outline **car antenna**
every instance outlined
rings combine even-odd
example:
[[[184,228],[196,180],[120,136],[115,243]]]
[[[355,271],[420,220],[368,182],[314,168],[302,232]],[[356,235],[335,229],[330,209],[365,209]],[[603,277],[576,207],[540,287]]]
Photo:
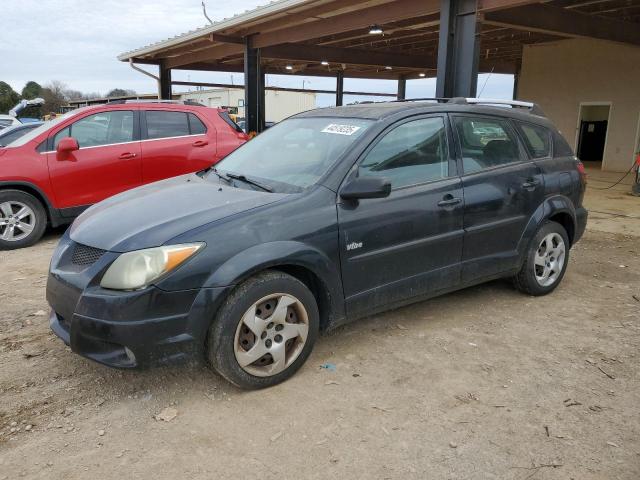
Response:
[[[488,75],[487,76],[478,96],[478,98],[481,98],[483,92],[488,82],[488,81],[493,73],[495,67],[492,67],[492,68]],[[204,2],[203,3],[204,5]]]
[[[206,6],[204,0],[201,3],[203,11],[203,13],[205,17],[209,22],[209,23],[213,25],[214,23],[211,19],[207,14],[206,10]]]

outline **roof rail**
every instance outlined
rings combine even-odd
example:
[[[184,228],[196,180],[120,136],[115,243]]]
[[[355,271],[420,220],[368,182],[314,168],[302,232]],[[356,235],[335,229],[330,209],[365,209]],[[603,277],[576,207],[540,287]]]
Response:
[[[151,103],[174,104],[186,105],[199,106],[206,106],[199,102],[192,100],[179,100],[157,99],[126,99],[128,100],[123,100],[111,102],[109,103],[122,103],[127,104],[132,103]]]
[[[529,110],[533,114],[541,116],[545,116],[545,115],[541,108],[536,103],[523,101],[499,99],[481,98],[472,98],[456,97],[450,99],[448,103],[459,104],[469,104],[490,105],[509,106],[512,108],[524,108]]]
[[[416,98],[404,99],[389,101],[388,103],[414,102],[423,101],[427,101],[439,103],[446,103],[450,101],[452,99],[446,98],[430,97],[426,97],[424,98]]]

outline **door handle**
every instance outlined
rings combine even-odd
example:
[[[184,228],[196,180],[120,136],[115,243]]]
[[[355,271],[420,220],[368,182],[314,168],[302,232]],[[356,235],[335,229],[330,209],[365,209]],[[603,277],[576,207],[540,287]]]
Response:
[[[209,142],[205,140],[198,140],[192,144],[192,146],[197,147],[202,147],[207,146]]]
[[[453,197],[452,195],[448,194],[443,197],[443,198],[437,205],[440,207],[447,207],[456,205],[462,202],[462,199],[458,197]]]
[[[136,155],[135,153],[127,152],[125,153],[120,154],[119,159],[131,159],[136,157]]]
[[[522,188],[526,190],[531,191],[535,190],[540,184],[540,181],[539,181],[535,179],[528,179],[527,181],[521,184]]]

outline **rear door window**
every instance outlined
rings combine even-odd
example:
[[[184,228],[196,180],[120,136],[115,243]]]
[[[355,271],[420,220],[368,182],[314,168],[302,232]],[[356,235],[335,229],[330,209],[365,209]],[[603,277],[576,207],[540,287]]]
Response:
[[[188,117],[186,112],[150,110],[146,111],[147,139],[154,139],[174,137],[185,136],[190,134]]]
[[[547,158],[551,156],[551,134],[549,130],[544,127],[526,123],[517,122],[518,127],[520,130],[526,146],[532,158],[538,159],[543,158]]]
[[[191,135],[206,134],[207,129],[203,122],[193,113],[188,113],[188,117],[190,132]]]
[[[514,163],[521,160],[520,151],[517,139],[507,120],[485,117],[460,116],[453,118],[461,148],[464,173],[467,174],[486,169]]]

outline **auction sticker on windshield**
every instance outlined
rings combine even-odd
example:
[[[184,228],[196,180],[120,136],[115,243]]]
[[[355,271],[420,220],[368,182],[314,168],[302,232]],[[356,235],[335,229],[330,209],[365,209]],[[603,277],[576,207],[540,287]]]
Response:
[[[322,130],[322,133],[328,133],[341,135],[345,135],[349,136],[353,134],[362,128],[360,126],[346,125],[334,124],[330,124]]]

